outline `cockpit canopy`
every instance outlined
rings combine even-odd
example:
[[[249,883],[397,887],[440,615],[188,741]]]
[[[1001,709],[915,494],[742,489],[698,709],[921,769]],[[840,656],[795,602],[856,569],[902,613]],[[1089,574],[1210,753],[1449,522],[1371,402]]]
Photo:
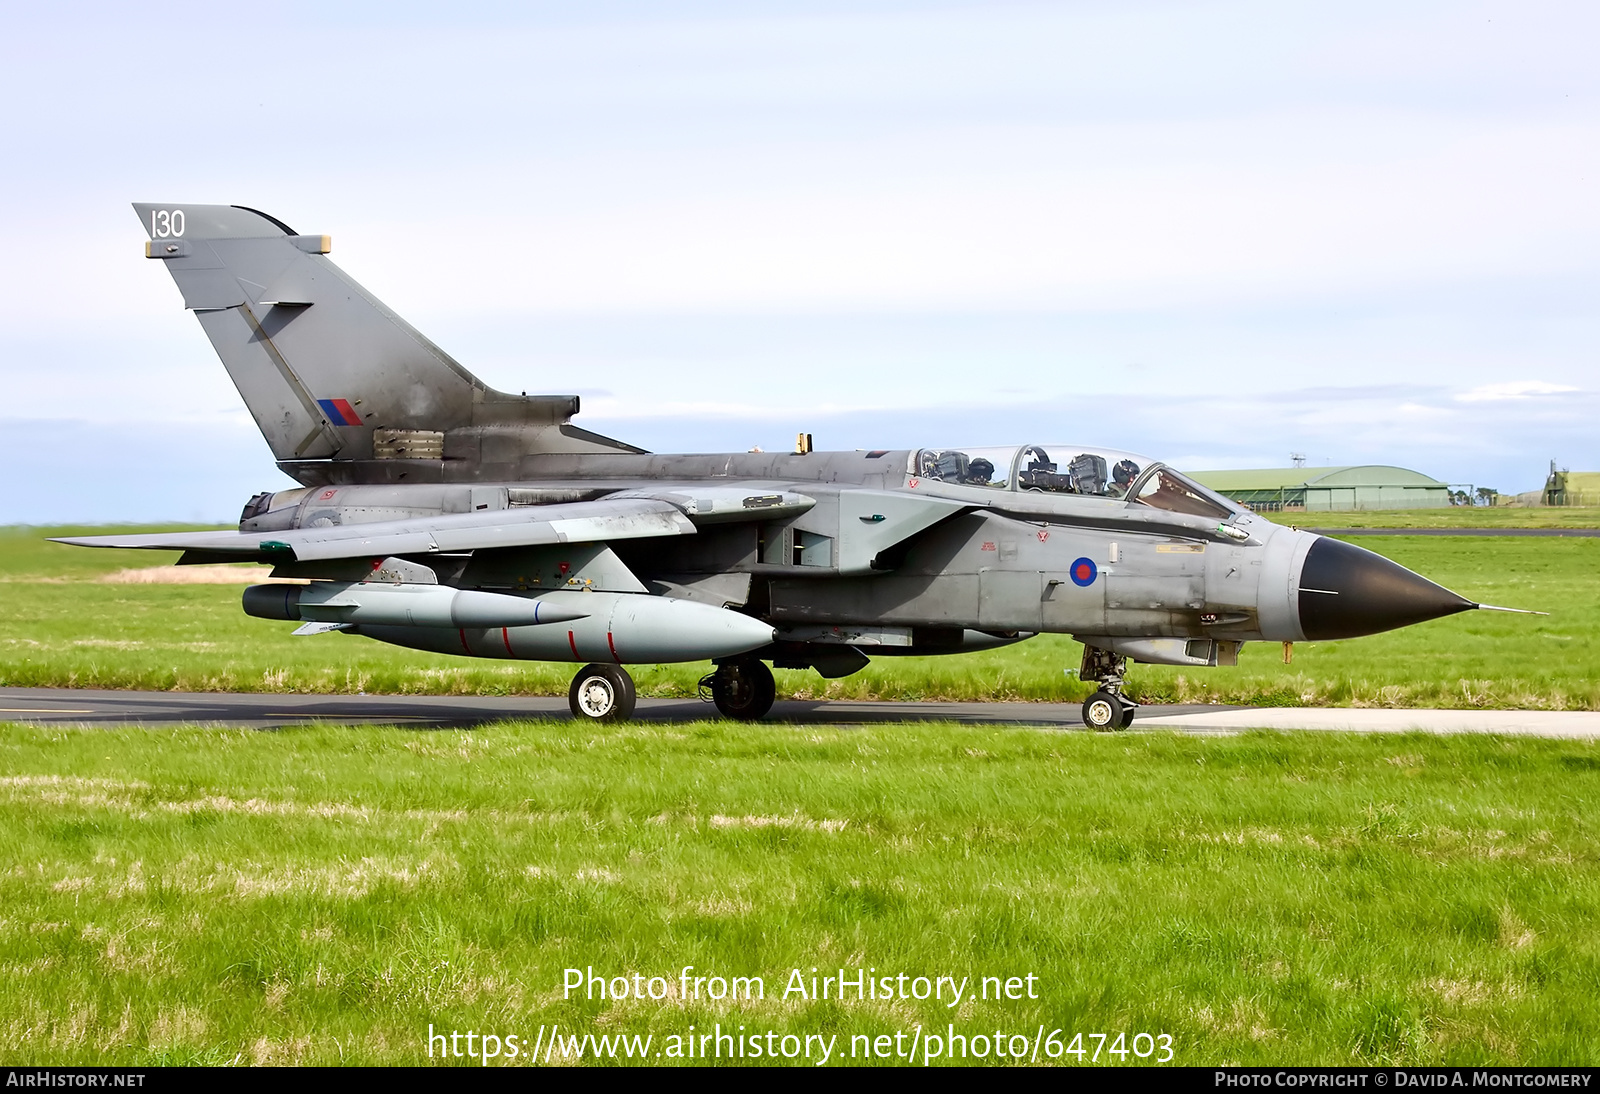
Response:
[[[1019,447],[920,449],[914,454],[910,475],[934,481],[999,490],[1030,491],[1104,498],[1148,505],[1155,508],[1224,520],[1240,512],[1233,503],[1160,463],[1138,455],[1117,450],[1058,444],[1032,444]]]

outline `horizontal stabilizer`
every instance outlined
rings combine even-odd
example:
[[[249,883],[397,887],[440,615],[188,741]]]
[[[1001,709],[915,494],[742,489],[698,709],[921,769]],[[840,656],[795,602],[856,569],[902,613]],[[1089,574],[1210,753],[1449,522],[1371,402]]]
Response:
[[[80,546],[213,552],[244,560],[277,561],[289,556],[298,561],[397,556],[566,543],[586,543],[695,533],[695,527],[677,508],[665,502],[640,499],[590,502],[447,515],[436,517],[257,533],[222,531],[59,538],[55,541]]]

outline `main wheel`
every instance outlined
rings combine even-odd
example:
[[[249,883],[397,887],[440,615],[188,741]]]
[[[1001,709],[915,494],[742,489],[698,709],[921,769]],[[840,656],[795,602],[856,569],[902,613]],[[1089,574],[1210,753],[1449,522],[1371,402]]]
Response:
[[[576,675],[569,691],[569,704],[574,717],[606,722],[625,721],[632,717],[636,702],[636,690],[630,675],[618,665],[588,664]]]
[[[725,663],[719,667],[713,677],[711,687],[713,699],[717,708],[724,716],[739,720],[757,720],[766,715],[774,703],[776,691],[774,678],[770,669],[760,660],[751,659]]]
[[[1125,708],[1120,699],[1112,693],[1104,690],[1098,690],[1084,704],[1082,710],[1083,724],[1096,731],[1109,731],[1121,728],[1125,711],[1131,714],[1131,708]]]

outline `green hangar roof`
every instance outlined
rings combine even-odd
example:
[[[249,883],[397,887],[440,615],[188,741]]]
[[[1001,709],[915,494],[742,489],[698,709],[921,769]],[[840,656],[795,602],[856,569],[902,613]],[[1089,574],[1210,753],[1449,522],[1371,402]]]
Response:
[[[1205,471],[1190,473],[1197,481],[1237,501],[1262,510],[1294,509],[1321,510],[1427,508],[1449,505],[1449,485],[1416,471],[1390,465],[1359,465],[1338,467]]]

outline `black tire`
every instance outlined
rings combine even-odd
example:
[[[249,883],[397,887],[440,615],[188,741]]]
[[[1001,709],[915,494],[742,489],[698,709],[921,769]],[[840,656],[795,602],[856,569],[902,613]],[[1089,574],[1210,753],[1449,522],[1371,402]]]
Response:
[[[1098,732],[1107,732],[1122,728],[1122,720],[1127,709],[1117,695],[1104,690],[1098,690],[1085,701],[1082,710],[1083,723],[1089,728]]]
[[[749,721],[759,720],[769,712],[775,700],[776,690],[774,676],[765,663],[753,659],[725,663],[718,668],[712,679],[711,689],[714,702],[720,713],[731,719]]]
[[[599,722],[620,722],[630,720],[636,706],[636,689],[630,675],[618,665],[588,664],[576,675],[569,690],[569,705],[574,718]]]
[[[1125,730],[1131,727],[1138,704],[1130,702],[1125,699],[1121,699],[1123,706],[1123,711],[1116,728],[1119,730]]]

